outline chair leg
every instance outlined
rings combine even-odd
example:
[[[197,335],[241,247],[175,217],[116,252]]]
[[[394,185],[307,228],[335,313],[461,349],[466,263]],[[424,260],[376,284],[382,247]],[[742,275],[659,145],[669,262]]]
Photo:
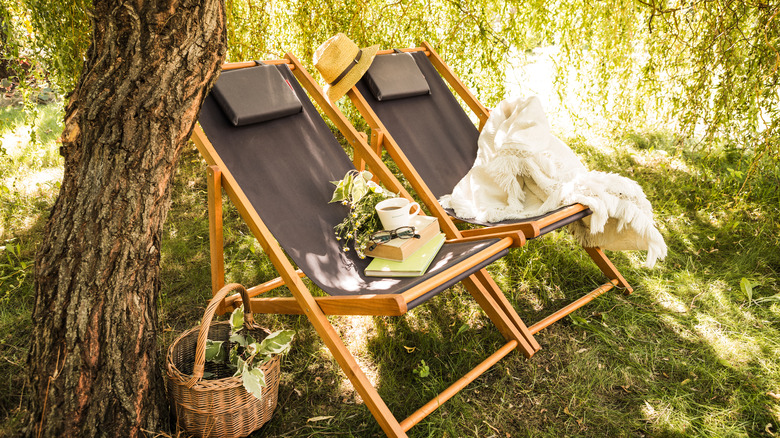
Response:
[[[221,169],[217,166],[208,166],[207,171],[208,201],[209,229],[210,261],[211,271],[212,295],[215,295],[225,284],[224,256],[223,251],[223,227],[222,202]],[[217,309],[217,314],[222,314],[230,310],[225,305],[224,300]]]
[[[611,280],[617,280],[617,286],[623,288],[624,288],[625,294],[627,295],[633,292],[633,288],[628,283],[622,275],[612,263],[601,249],[597,247],[584,247],[585,250],[605,275]]]
[[[356,151],[353,151],[353,164],[357,171],[362,171],[366,170],[366,164],[365,160],[361,157],[359,155]],[[358,133],[364,140],[365,141],[367,137],[366,133],[362,133]]]
[[[388,437],[395,438],[402,438],[407,437],[405,431],[385,403],[373,385],[363,371],[334,328],[319,308],[315,303],[310,312],[304,312],[325,344],[333,355],[342,370],[347,376],[375,419]]]
[[[506,297],[504,293],[495,282],[490,274],[484,269],[474,275],[485,285],[492,298],[493,297],[500,307],[514,324],[531,347],[532,353],[526,357],[530,357],[534,352],[539,351],[541,347],[533,336],[533,334],[522,320]]]
[[[486,271],[482,270],[463,280],[463,284],[498,329],[507,340],[515,340],[525,356],[529,358],[541,348],[530,332],[511,306],[504,295],[490,278]]]

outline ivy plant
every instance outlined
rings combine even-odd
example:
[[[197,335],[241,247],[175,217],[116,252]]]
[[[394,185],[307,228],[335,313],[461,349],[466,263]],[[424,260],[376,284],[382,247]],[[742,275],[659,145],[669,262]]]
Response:
[[[350,251],[348,246],[350,239],[353,243],[353,247],[361,259],[365,257],[364,253],[368,245],[371,234],[382,229],[375,207],[379,202],[397,196],[372,181],[372,174],[367,171],[359,172],[355,170],[349,170],[342,180],[330,182],[336,186],[330,203],[339,202],[349,207],[349,211],[343,221],[333,228],[338,240],[345,240],[343,251]]]
[[[206,361],[222,363],[235,370],[234,376],[241,376],[244,388],[258,399],[262,399],[262,388],[266,386],[265,376],[261,367],[272,359],[273,355],[289,352],[290,345],[295,334],[294,330],[281,330],[272,333],[259,342],[246,332],[244,328],[243,305],[231,313],[231,334],[228,341],[217,341],[207,340],[206,351]],[[204,373],[204,378],[213,377],[213,374]]]

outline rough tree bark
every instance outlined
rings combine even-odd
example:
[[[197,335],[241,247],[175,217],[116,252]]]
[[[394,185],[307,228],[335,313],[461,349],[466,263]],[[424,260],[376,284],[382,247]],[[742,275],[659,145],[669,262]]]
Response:
[[[61,151],[66,163],[60,194],[52,210],[35,263],[36,290],[31,348],[28,359],[32,392],[26,434],[33,436],[139,436],[145,431],[167,429],[168,422],[160,360],[157,351],[157,304],[161,229],[169,207],[171,182],[176,162],[192,130],[204,96],[213,83],[226,52],[224,0],[93,1],[93,32],[91,45],[78,83],[66,107]]]

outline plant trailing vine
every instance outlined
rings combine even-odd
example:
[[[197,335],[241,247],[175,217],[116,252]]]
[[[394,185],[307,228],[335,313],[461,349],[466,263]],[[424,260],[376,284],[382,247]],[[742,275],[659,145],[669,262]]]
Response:
[[[336,187],[330,202],[340,202],[344,205],[349,206],[349,211],[345,219],[333,228],[338,240],[344,240],[343,251],[349,251],[349,242],[352,241],[353,247],[361,259],[365,257],[365,251],[370,242],[370,237],[374,232],[382,229],[375,207],[379,202],[397,196],[372,181],[372,174],[366,171],[349,170],[342,180],[332,182]]]
[[[244,325],[244,314],[243,305],[233,311],[230,318],[231,326],[231,335],[228,341],[217,341],[207,340],[206,347],[206,361],[221,363],[235,370],[234,376],[241,376],[244,388],[258,399],[262,399],[262,390],[266,385],[264,372],[261,367],[272,359],[273,355],[283,354],[289,351],[290,345],[295,334],[294,330],[281,330],[272,333],[259,342],[246,332]],[[203,373],[206,379],[215,377],[210,373]]]

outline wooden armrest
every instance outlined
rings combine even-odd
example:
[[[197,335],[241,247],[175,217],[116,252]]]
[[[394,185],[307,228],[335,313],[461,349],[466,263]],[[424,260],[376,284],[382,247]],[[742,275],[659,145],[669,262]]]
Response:
[[[463,230],[459,231],[463,237],[479,237],[483,238],[502,237],[508,233],[521,232],[526,239],[531,239],[540,235],[540,228],[537,223],[528,222],[530,223],[525,223],[502,225],[491,227],[486,227]]]
[[[463,235],[462,237],[445,240],[445,243],[457,243],[481,241],[490,239],[507,237],[512,239],[512,243],[509,247],[522,247],[526,242],[526,238],[523,232],[519,230],[502,230],[504,231],[494,230],[494,232],[489,234],[483,235],[483,234],[467,236]]]
[[[527,222],[516,223],[464,230],[461,231],[461,235],[465,237],[480,236],[487,238],[488,236],[499,237],[503,236],[506,231],[522,231],[527,239],[531,239],[539,236],[543,228],[588,209],[587,206],[580,204],[573,204],[542,218]]]

